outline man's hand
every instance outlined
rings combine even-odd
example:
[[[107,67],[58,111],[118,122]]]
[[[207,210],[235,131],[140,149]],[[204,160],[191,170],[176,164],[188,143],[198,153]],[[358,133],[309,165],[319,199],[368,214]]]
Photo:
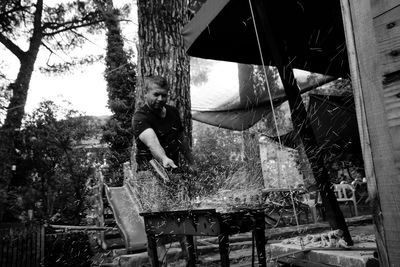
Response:
[[[167,169],[168,168],[175,168],[173,169],[177,168],[177,167],[173,160],[167,157],[165,157],[162,159],[162,163],[163,167]]]
[[[165,168],[177,168],[176,164],[173,161],[173,160],[168,157],[167,156],[164,149],[161,145],[156,134],[152,128],[149,128],[145,130],[139,135],[139,138],[149,149],[154,158],[158,160],[162,165]]]

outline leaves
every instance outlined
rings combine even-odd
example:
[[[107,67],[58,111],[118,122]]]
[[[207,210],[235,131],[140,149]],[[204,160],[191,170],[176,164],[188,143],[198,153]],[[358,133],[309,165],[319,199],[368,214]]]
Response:
[[[208,80],[208,73],[210,72],[210,68],[212,64],[212,61],[207,61],[203,59],[192,57],[190,59],[190,67],[191,65],[190,71],[191,83],[196,86],[200,86],[207,82]]]
[[[13,182],[14,186],[23,186],[39,193],[30,201],[43,203],[43,207],[38,208],[43,217],[51,216],[54,208],[60,208],[65,219],[69,219],[71,223],[77,223],[84,208],[83,204],[85,193],[85,183],[92,173],[93,159],[88,158],[88,149],[82,147],[83,142],[99,134],[99,122],[74,110],[62,108],[56,105],[51,101],[44,101],[32,114],[28,115],[24,123],[18,147],[20,151],[17,166],[17,170]]]
[[[117,177],[117,180],[123,181],[122,170],[122,164],[130,160],[130,151],[132,146],[133,138],[131,122],[135,107],[134,93],[136,86],[136,67],[129,59],[128,54],[124,49],[124,42],[121,32],[119,22],[119,12],[114,9],[110,0],[106,6],[100,0],[97,4],[100,10],[103,10],[103,14],[107,31],[107,46],[105,78],[107,82],[108,102],[108,106],[114,114],[103,128],[103,132],[102,141],[107,143],[110,148],[110,155],[107,157],[110,164],[109,172],[106,176],[112,176]]]
[[[87,40],[86,33],[98,31],[101,27],[102,18],[100,12],[92,5],[92,1],[85,2],[81,1],[71,1],[56,5],[51,1],[38,0],[34,1],[28,0],[20,1],[16,0],[0,1],[0,42],[19,59],[21,65],[16,80],[8,86],[12,93],[4,122],[0,130],[0,163],[0,183],[1,187],[0,198],[0,208],[2,209],[7,194],[7,190],[13,174],[10,170],[15,164],[20,155],[16,155],[17,148],[15,144],[26,140],[18,140],[18,134],[13,134],[20,129],[23,116],[33,70],[40,48],[44,45],[50,52],[49,61],[51,56],[58,50],[64,50],[63,52],[81,45]],[[40,136],[49,141],[49,145],[57,151],[57,145],[66,148],[73,142],[66,137],[51,131],[47,132],[44,130]],[[42,127],[51,130],[60,124],[51,122],[51,117],[47,116],[36,125],[38,130]],[[44,160],[49,160],[41,163],[50,163],[53,156],[51,149],[42,154]],[[0,211],[0,221],[4,212]],[[59,71],[63,70],[62,65],[55,67],[60,67]],[[28,156],[32,151],[26,151]],[[67,69],[72,66],[67,64]],[[34,147],[40,145],[34,143]]]
[[[0,1],[0,28],[3,33],[11,33],[15,27],[19,27],[21,23],[26,23],[27,19],[29,13],[33,7],[31,1],[8,0],[6,1]]]
[[[72,58],[72,60],[68,62],[56,63],[52,64],[48,64],[45,66],[40,66],[39,68],[40,72],[45,73],[50,75],[65,74],[65,73],[73,71],[77,67],[90,65],[102,60],[105,57],[102,55],[90,55],[80,58]]]

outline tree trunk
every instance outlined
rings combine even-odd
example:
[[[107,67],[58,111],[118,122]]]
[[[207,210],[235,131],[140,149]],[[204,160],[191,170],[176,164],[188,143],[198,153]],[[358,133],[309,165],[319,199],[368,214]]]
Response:
[[[3,219],[3,216],[6,208],[5,204],[7,200],[7,192],[13,175],[13,171],[15,171],[16,151],[16,140],[17,140],[25,111],[25,106],[29,85],[31,79],[38,50],[34,51],[30,53],[26,54],[23,60],[21,60],[21,64],[17,78],[14,83],[10,84],[9,89],[12,89],[12,96],[9,103],[5,120],[0,130],[0,208],[0,223]]]
[[[21,49],[11,42],[2,43],[12,52],[17,56],[20,61],[20,68],[16,80],[9,87],[12,91],[12,96],[9,103],[5,120],[0,130],[0,216],[0,222],[2,222],[7,199],[7,193],[13,174],[12,168],[15,163],[16,155],[15,150],[16,152],[15,142],[19,132],[25,111],[25,107],[29,86],[34,68],[34,66],[41,43],[42,36],[41,29],[41,22],[43,7],[43,0],[37,0],[34,18],[34,27],[28,51],[24,53]]]
[[[190,92],[189,88],[190,84],[190,71],[189,58],[185,53],[183,39],[181,31],[188,20],[187,15],[187,1],[138,0],[138,15],[139,27],[138,34],[139,38],[138,53],[138,82],[139,86],[136,95],[136,106],[140,106],[143,102],[143,91],[142,89],[143,77],[150,75],[160,75],[166,78],[170,87],[169,104],[175,106],[179,111],[187,140],[191,147],[192,142],[191,131],[192,133],[191,111]]]
[[[259,149],[258,140],[255,140],[255,134],[249,130],[242,131],[242,141],[241,152],[242,158],[246,164],[246,171],[249,175],[249,184],[256,186],[257,185],[262,187],[263,186],[262,173],[260,162],[261,162],[260,157]],[[254,82],[254,69],[253,65],[242,64],[238,64],[239,97],[241,105],[246,109],[250,109],[257,105],[260,95],[256,94]]]
[[[311,166],[305,150],[305,148],[300,138],[296,137],[296,143],[299,159],[299,165],[300,171],[303,175],[303,179],[305,187],[310,190],[313,190],[313,188],[315,184],[315,180]]]
[[[257,100],[257,97],[254,92],[253,73],[253,66],[245,64],[238,64],[238,72],[239,90],[239,94],[240,102],[246,109],[250,108],[254,105]],[[244,161],[249,162],[250,155],[252,150],[251,146],[252,144],[250,134],[248,130],[242,132],[242,140],[243,144],[242,149],[242,153]]]
[[[239,91],[240,103],[246,108],[251,108],[252,105],[256,104],[257,99],[257,95],[255,93],[254,88],[253,75],[253,71],[254,69],[252,65],[242,64],[238,64],[238,73],[239,87]]]

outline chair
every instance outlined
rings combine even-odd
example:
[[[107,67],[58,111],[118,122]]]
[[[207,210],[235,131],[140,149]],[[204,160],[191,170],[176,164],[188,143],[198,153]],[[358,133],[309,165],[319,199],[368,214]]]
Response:
[[[314,192],[307,192],[303,194],[302,195],[301,203],[302,203],[307,206],[311,213],[314,223],[317,223],[318,218],[317,213],[317,208],[315,196],[313,200],[311,196],[312,194],[315,195],[317,194]],[[307,222],[308,224],[308,213],[306,210]]]
[[[334,184],[334,191],[336,195],[338,203],[350,203],[352,202],[354,206],[355,216],[358,216],[357,202],[356,201],[355,190],[353,186],[349,184]]]
[[[319,218],[322,218],[322,220],[326,220],[326,216],[322,203],[321,197],[319,191],[315,190],[311,191],[304,195],[303,201],[302,202],[307,205],[309,206],[313,219],[314,223],[317,223]]]

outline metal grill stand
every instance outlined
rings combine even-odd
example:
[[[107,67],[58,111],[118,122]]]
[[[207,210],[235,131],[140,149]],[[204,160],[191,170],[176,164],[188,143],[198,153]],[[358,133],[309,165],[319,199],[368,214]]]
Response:
[[[255,238],[255,245],[257,250],[258,260],[258,266],[262,267],[266,267],[265,238],[265,233],[264,210],[255,209],[249,209],[225,213],[220,213],[213,209],[206,209],[202,210],[194,210],[174,211],[158,212],[140,213],[144,218],[145,226],[148,242],[148,252],[153,267],[159,267],[157,252],[157,238],[163,238],[163,236],[176,236],[185,235],[188,243],[188,266],[195,266],[196,258],[196,254],[194,249],[193,236],[216,236],[218,239],[221,261],[221,266],[225,267],[229,267],[229,236],[232,235],[252,231]]]

